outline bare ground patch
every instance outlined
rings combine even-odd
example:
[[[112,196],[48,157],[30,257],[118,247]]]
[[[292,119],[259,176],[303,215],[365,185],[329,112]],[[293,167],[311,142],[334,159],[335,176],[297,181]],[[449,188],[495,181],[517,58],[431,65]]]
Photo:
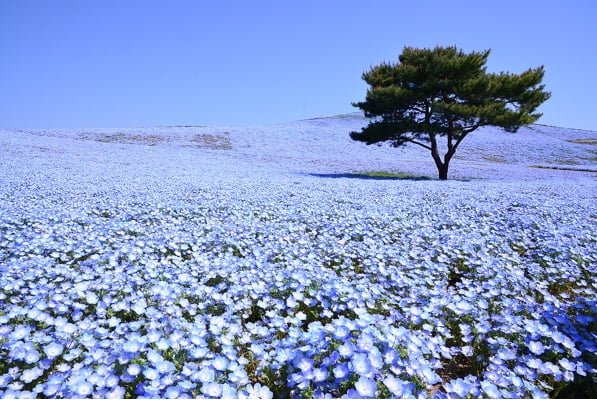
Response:
[[[194,136],[191,140],[192,142],[196,143],[198,147],[203,148],[219,150],[232,150],[232,144],[228,132],[221,134],[198,134]]]
[[[86,140],[93,140],[98,142],[107,143],[136,144],[143,144],[153,146],[167,141],[167,138],[159,135],[126,134],[121,132],[114,133],[106,133],[102,134],[92,133],[93,134],[85,133],[81,134],[80,138]]]
[[[591,138],[587,139],[580,139],[566,140],[571,143],[582,144],[597,145],[597,138]]]
[[[597,173],[597,169],[574,168],[562,167],[550,166],[546,166],[532,165],[534,166],[530,166],[530,168],[537,168],[541,169],[558,170],[571,171],[582,172]]]

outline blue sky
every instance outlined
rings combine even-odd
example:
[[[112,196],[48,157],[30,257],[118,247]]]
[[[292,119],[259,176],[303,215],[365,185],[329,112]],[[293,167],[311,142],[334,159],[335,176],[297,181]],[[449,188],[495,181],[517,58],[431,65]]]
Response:
[[[487,68],[491,72],[518,72],[544,64],[546,71],[544,82],[553,95],[540,109],[544,114],[538,123],[597,130],[597,78],[597,2],[590,0],[553,1],[549,0],[451,1],[252,1],[156,1],[146,0],[62,1],[1,0],[0,9],[0,127],[19,128],[137,127],[163,125],[257,125],[358,111],[350,102],[363,100],[367,86],[361,79],[362,72],[383,61],[396,61],[404,46],[425,47],[454,44],[466,51],[492,49]]]

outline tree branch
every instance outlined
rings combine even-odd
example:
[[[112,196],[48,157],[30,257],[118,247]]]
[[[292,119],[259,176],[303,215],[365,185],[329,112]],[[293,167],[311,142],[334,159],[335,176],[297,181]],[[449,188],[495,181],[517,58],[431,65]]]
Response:
[[[435,134],[431,133],[429,135],[431,146],[427,148],[429,148],[434,156],[439,155],[438,150],[437,142],[436,139]]]
[[[473,131],[474,129],[472,130],[465,130],[458,138],[456,142],[453,147],[454,151],[455,152],[457,148],[462,141],[467,135],[469,133]]]
[[[453,138],[454,124],[452,119],[448,119],[447,139],[447,143],[449,158],[455,152],[455,148],[453,145]]]
[[[463,132],[465,135],[479,128],[481,126],[478,124],[473,125],[468,127],[463,127]]]
[[[454,152],[455,152],[457,148],[462,141],[467,135],[475,130],[480,127],[479,123],[474,125],[463,129],[463,131],[461,135],[460,134],[456,142],[453,147]]]
[[[406,141],[416,144],[427,149],[431,151],[432,149],[432,147],[421,142],[419,142],[415,140],[411,139],[407,139]]]
[[[413,106],[409,108],[411,109],[422,114],[425,114],[426,113],[426,109],[421,108],[417,106]]]

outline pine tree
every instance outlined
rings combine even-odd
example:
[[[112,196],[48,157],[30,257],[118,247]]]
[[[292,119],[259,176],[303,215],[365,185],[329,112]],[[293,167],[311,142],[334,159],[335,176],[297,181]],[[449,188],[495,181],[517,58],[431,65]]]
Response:
[[[350,133],[351,139],[371,144],[389,141],[395,148],[412,142],[430,151],[439,173],[439,179],[447,180],[449,163],[464,138],[481,126],[490,125],[501,127],[514,133],[520,127],[534,122],[542,115],[534,111],[551,96],[541,83],[544,75],[544,66],[528,70],[518,75],[509,73],[488,74],[485,67],[490,50],[467,54],[455,47],[437,47],[433,49],[421,49],[405,47],[397,64],[383,63],[364,73],[362,77],[370,86],[365,101],[352,104],[364,111],[366,117],[375,119],[360,131]],[[445,137],[447,149],[441,158],[438,141],[439,137]]]

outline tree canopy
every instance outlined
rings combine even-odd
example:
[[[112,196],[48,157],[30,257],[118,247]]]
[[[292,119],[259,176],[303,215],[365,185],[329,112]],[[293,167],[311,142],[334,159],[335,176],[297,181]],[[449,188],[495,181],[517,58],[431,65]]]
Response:
[[[351,138],[368,144],[389,142],[397,148],[410,142],[429,149],[438,169],[440,179],[447,179],[449,162],[464,138],[481,126],[490,125],[501,127],[514,133],[520,127],[534,122],[542,115],[535,110],[551,96],[541,83],[544,75],[544,66],[529,69],[520,74],[515,74],[503,72],[496,74],[486,72],[486,64],[490,51],[465,53],[455,47],[437,47],[433,49],[404,48],[397,64],[383,62],[363,74],[362,78],[370,85],[364,102],[352,103],[365,112],[365,116],[375,119],[359,132],[351,132]],[[442,159],[439,150],[438,137],[446,137],[447,149]]]

